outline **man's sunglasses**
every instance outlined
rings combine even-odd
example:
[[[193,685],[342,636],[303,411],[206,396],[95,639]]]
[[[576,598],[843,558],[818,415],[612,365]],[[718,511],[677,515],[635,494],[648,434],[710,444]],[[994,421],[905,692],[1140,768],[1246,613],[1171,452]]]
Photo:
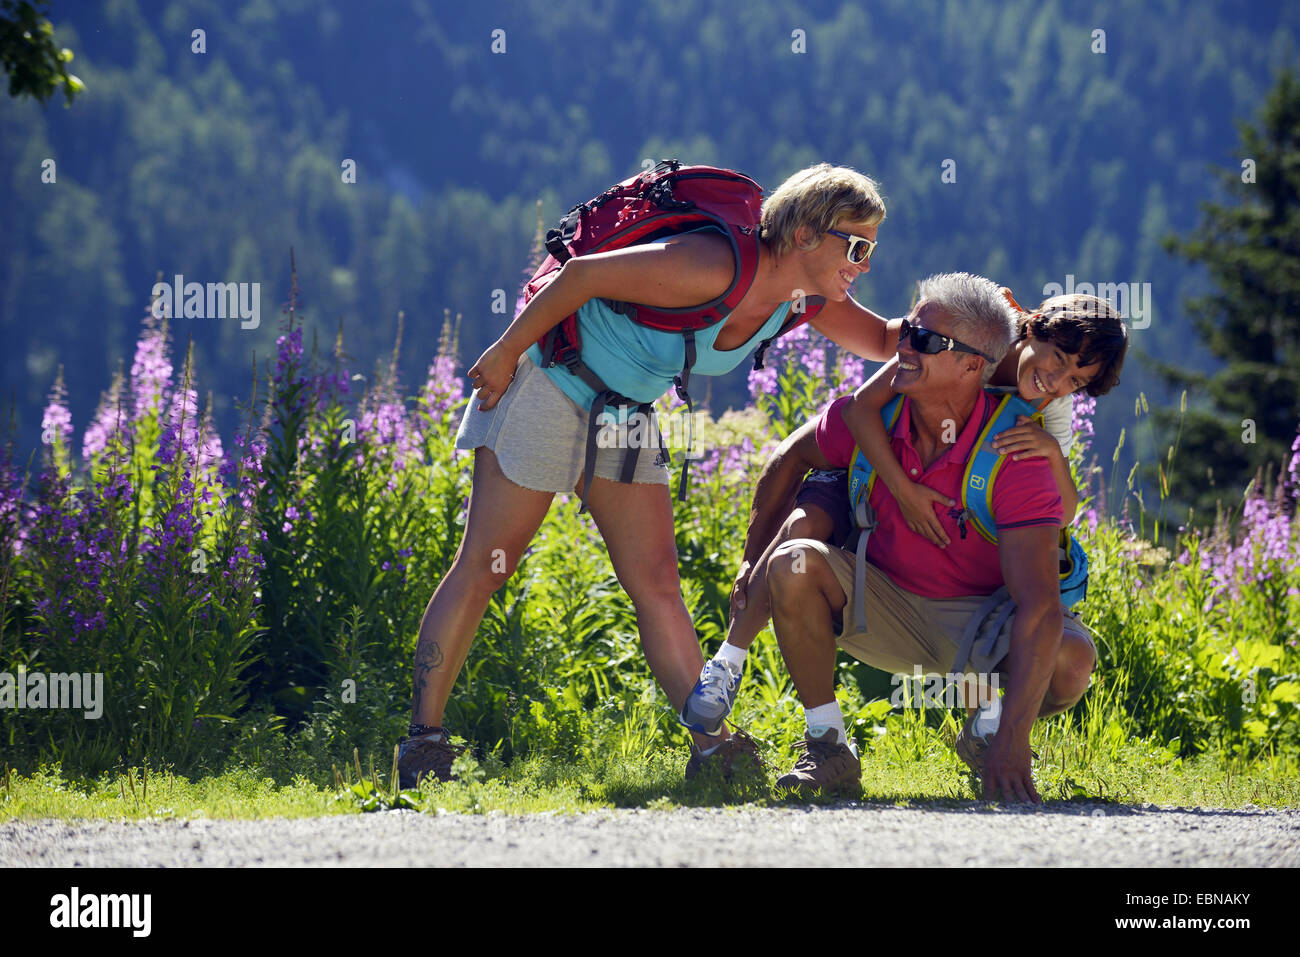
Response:
[[[849,262],[856,265],[869,261],[877,245],[875,241],[833,229],[826,232],[829,234],[849,241],[846,255]]]
[[[941,335],[931,330],[920,327],[904,318],[900,330],[899,343],[910,336],[911,347],[919,353],[933,355],[945,351],[956,351],[977,355],[991,363],[996,362],[992,357],[955,339]]]

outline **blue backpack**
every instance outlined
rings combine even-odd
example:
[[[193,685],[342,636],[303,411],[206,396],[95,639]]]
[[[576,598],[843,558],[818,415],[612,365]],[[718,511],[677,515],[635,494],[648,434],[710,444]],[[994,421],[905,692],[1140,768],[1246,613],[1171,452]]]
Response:
[[[989,443],[990,437],[1016,425],[1018,415],[1026,415],[1042,425],[1042,414],[1029,403],[1014,394],[1000,395],[989,393],[1001,400],[976,440],[974,451],[967,462],[961,492],[959,523],[964,538],[967,519],[978,533],[993,544],[997,544],[997,528],[992,506],[993,484],[1007,457],[998,453]],[[869,505],[869,497],[877,474],[859,447],[855,447],[849,472],[849,499],[856,523],[862,531],[858,541],[857,556],[860,574],[864,574],[866,543],[876,524],[874,512]],[[1070,609],[1086,597],[1088,562],[1086,554],[1067,528],[1061,528],[1059,542],[1059,577],[1062,603]],[[900,416],[903,396],[897,395],[881,410],[886,432],[891,434]],[[855,620],[860,631],[865,631],[864,587],[860,584],[855,594]]]

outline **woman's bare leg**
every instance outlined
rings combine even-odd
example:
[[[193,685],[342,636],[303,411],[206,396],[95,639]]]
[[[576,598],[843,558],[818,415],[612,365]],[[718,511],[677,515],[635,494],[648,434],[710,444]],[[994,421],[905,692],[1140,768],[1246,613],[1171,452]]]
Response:
[[[429,601],[421,623],[414,664],[413,723],[440,727],[445,707],[493,593],[506,582],[543,521],[555,493],[530,490],[514,484],[504,475],[494,453],[484,446],[476,450],[472,489],[464,533],[453,563]]]
[[[587,503],[604,540],[618,580],[634,604],[641,641],[649,667],[675,709],[680,711],[704,663],[695,629],[682,597],[673,527],[673,510],[668,486],[642,483],[623,484],[595,477]],[[702,749],[712,747],[729,735],[725,732],[713,738],[692,732],[695,744]]]

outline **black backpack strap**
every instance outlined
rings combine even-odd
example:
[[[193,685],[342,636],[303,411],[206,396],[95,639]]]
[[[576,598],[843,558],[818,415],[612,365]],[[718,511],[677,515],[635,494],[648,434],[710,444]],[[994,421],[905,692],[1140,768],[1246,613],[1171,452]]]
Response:
[[[571,209],[568,214],[560,220],[559,226],[547,231],[544,242],[545,247],[550,255],[561,265],[573,257],[567,245],[574,239],[581,215],[586,209],[585,204],[580,204]]]
[[[689,386],[690,372],[697,358],[694,330],[688,330],[683,333],[685,348],[685,360],[682,372],[674,380],[677,397],[687,405],[688,431],[693,421],[693,404],[689,394]],[[683,462],[678,495],[679,501],[685,501],[688,478],[690,457],[693,450],[693,435],[688,432],[689,438]]]
[[[587,510],[587,500],[594,475],[600,425],[600,419],[614,395],[611,390],[605,389],[597,394],[590,411],[583,470],[583,488],[580,504],[579,515]]]
[[[636,466],[641,449],[639,445],[635,446],[630,445],[624,457],[619,481],[628,485],[634,481]],[[644,416],[647,422],[647,427],[655,423],[653,403],[642,403],[636,407],[636,413]],[[660,435],[659,443],[662,447],[662,439]]]
[[[547,332],[544,337],[542,345],[541,366],[543,368],[553,365],[556,353],[557,343],[561,337],[559,324]]]
[[[648,417],[653,416],[653,404],[637,402],[603,386],[596,396],[590,412],[585,449],[583,473],[583,491],[580,502],[579,515],[587,511],[587,500],[594,477],[601,417],[609,409],[636,406],[636,411]],[[634,480],[635,470],[640,451],[640,445],[629,445],[623,460],[619,482],[630,483]],[[587,368],[587,372],[597,382],[601,381]]]
[[[803,321],[806,314],[819,312],[825,301],[823,296],[810,296],[805,299],[805,311],[796,313],[792,310],[775,334],[761,342],[755,354],[753,370],[757,371],[764,368],[763,361],[766,351],[774,341],[793,329]]]

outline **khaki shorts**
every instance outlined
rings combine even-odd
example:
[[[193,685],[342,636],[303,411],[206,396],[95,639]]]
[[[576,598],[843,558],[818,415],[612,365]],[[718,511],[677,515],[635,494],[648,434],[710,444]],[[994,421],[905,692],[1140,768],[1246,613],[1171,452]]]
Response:
[[[939,599],[925,598],[901,588],[869,561],[866,565],[865,584],[866,631],[856,632],[853,625],[855,554],[812,539],[796,539],[782,544],[785,552],[801,546],[822,556],[829,564],[847,600],[837,623],[837,644],[848,653],[871,666],[887,672],[912,674],[918,664],[925,673],[950,674],[964,632],[972,615],[987,601],[985,596]],[[986,616],[962,672],[991,675],[1009,650],[1014,613],[1008,617],[996,637],[990,634],[987,622],[997,617],[1002,605]],[[1095,669],[1096,648],[1091,631],[1063,605],[1064,629],[1088,641],[1093,650]]]
[[[486,446],[494,452],[507,480],[530,490],[559,493],[573,492],[583,474],[590,413],[578,407],[525,353],[517,364],[515,377],[494,408],[480,412],[476,395],[470,397],[454,445],[464,451]],[[670,476],[665,464],[656,464],[661,449],[641,448],[632,480],[637,483],[668,485]],[[597,447],[594,475],[612,481],[619,481],[627,449],[623,447]],[[617,426],[616,446],[626,445],[628,425]]]

